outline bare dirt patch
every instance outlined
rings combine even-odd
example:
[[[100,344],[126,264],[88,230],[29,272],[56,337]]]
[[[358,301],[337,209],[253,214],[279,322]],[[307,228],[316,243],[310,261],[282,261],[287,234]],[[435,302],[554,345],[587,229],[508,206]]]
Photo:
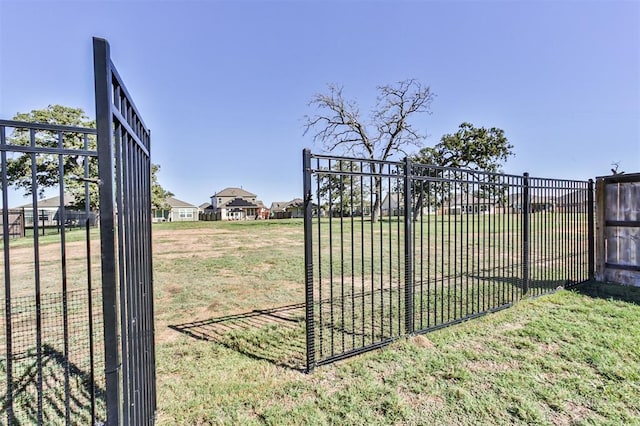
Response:
[[[434,345],[426,336],[422,335],[418,335],[413,337],[409,340],[416,346],[422,348],[430,349],[434,348]]]

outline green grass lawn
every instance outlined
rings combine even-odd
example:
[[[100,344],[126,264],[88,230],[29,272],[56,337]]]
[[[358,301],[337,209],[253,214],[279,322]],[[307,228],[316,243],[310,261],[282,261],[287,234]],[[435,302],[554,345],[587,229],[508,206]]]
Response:
[[[269,221],[261,222],[166,224],[154,226],[154,261],[156,297],[158,424],[450,424],[640,424],[640,306],[636,303],[595,298],[565,290],[547,296],[522,301],[513,308],[422,336],[400,340],[381,350],[319,368],[309,375],[302,373],[305,352],[303,299],[302,223],[298,221]]]
[[[288,351],[302,350],[295,340],[302,330],[266,324],[260,331],[250,327],[236,329],[231,336],[198,340],[182,334],[162,343],[157,347],[159,424],[259,424],[343,423],[350,424],[613,424],[638,424],[640,417],[640,306],[632,303],[593,298],[569,291],[561,291],[551,295],[519,303],[514,308],[422,336],[401,340],[383,349],[318,369],[309,376],[286,366]]]
[[[640,424],[640,297],[626,302],[563,290],[539,298],[522,300],[512,308],[418,337],[403,338],[382,349],[315,369],[314,374],[302,374],[305,362],[303,225],[301,220],[274,221],[169,223],[153,225],[158,425],[244,424]],[[30,252],[27,240],[11,242],[12,256],[24,262],[13,272],[16,286],[20,270],[28,279]],[[58,253],[56,235],[42,238],[42,256],[51,256],[51,282],[55,281]],[[68,234],[69,250],[83,254],[82,232]],[[92,256],[99,257],[97,230],[92,230]],[[355,275],[357,268],[348,261],[345,270]]]

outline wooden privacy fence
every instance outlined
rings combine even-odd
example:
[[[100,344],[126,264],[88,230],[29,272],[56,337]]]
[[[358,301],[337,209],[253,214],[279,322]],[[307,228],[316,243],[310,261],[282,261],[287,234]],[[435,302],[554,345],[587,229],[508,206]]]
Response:
[[[24,209],[7,209],[8,227],[8,236],[11,238],[16,238],[23,237],[25,233],[25,228]],[[0,209],[0,235],[4,236],[4,228],[3,224],[4,218],[4,211]]]
[[[640,173],[635,174],[598,177],[596,182],[597,186],[597,265],[596,277],[599,281],[603,281],[636,286],[640,286]]]

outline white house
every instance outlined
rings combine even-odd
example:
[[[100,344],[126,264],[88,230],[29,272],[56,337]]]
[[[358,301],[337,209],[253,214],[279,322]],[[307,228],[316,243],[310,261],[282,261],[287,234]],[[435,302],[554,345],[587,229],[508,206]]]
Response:
[[[256,195],[241,188],[230,187],[222,190],[211,196],[211,209],[215,216],[215,220],[251,220],[268,217],[268,211],[262,202],[258,200]]]
[[[152,222],[162,222],[169,221],[167,222],[190,221],[198,221],[198,207],[189,203],[177,199],[173,197],[169,197],[165,200],[170,209],[152,209]]]

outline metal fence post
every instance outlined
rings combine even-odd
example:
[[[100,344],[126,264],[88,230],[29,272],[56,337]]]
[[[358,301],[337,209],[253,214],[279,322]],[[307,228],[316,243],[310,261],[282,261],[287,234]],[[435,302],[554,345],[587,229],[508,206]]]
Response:
[[[594,201],[594,183],[593,179],[589,179],[588,188],[588,204],[587,208],[588,216],[588,280],[595,280],[595,241],[594,210],[595,206]]]
[[[523,245],[522,250],[522,256],[523,266],[522,270],[523,276],[522,278],[523,282],[522,294],[525,295],[529,293],[529,266],[530,254],[529,256],[530,246],[530,216],[531,212],[530,203],[529,178],[529,173],[525,172],[523,176],[523,201],[522,205],[523,217],[522,241]]]
[[[314,318],[313,275],[312,233],[312,223],[313,217],[311,185],[311,153],[309,149],[303,149],[303,184],[304,216],[305,267],[305,297],[306,319],[306,369],[307,373],[313,371],[315,364],[315,327]]]
[[[113,151],[113,128],[111,106],[111,70],[109,45],[105,39],[93,38],[94,60],[94,74],[98,160],[98,167],[100,182],[99,198],[100,206],[100,229],[102,272],[103,318],[104,324],[105,376],[107,425],[120,425],[119,366],[118,316],[116,287],[117,283],[115,240],[113,170],[114,170]]]
[[[413,257],[412,224],[412,190],[411,167],[411,160],[405,156],[404,165],[404,211],[405,273],[405,330],[408,335],[414,333],[414,300]]]

